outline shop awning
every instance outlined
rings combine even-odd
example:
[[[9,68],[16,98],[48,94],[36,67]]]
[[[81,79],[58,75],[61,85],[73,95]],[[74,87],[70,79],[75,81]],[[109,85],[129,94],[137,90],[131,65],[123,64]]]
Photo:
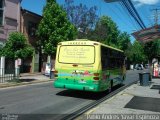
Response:
[[[133,33],[132,34],[136,40],[137,40],[144,43],[156,40],[156,39],[160,39],[160,25],[157,25],[155,26],[141,30]]]

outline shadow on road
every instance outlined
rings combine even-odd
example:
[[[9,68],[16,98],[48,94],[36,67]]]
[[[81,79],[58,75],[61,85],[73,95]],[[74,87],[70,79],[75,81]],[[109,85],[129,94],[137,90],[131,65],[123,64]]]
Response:
[[[35,81],[37,79],[19,79],[20,82],[28,82]]]
[[[110,93],[109,90],[108,90],[101,92],[91,92],[85,91],[71,90],[64,90],[60,92],[55,95],[62,96],[71,97],[85,99],[94,100],[98,100],[104,97]],[[123,86],[121,85],[116,85],[118,86],[114,86],[112,89],[112,91],[114,91]]]

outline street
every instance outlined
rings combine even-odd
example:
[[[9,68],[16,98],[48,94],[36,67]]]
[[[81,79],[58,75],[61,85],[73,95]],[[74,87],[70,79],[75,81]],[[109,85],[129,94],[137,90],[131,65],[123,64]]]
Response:
[[[127,80],[123,83],[128,84],[134,81],[139,79],[139,73],[144,72],[148,72],[150,70],[147,69],[143,69],[145,70],[128,70],[127,72],[126,79]]]
[[[85,92],[68,90],[58,89],[53,87],[52,82],[48,82],[50,83],[45,83],[32,85],[2,89],[0,91],[0,96],[1,94],[0,101],[0,113],[24,114],[54,114],[58,115],[67,114],[71,113],[85,106],[90,103],[103,97],[104,97],[104,95],[96,93]],[[125,84],[128,84],[134,81],[138,80],[138,73],[142,72],[142,70],[128,70],[127,73]]]
[[[38,0],[33,2],[33,0],[0,0],[0,120],[54,120],[67,120],[74,119],[86,114],[116,114],[116,110],[118,114],[147,114],[160,112],[160,47],[160,9],[158,5],[160,5],[160,0],[96,0],[92,1],[86,0]]]

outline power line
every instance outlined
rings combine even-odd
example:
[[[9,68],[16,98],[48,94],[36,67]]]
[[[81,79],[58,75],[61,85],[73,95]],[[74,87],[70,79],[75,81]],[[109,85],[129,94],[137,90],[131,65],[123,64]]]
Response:
[[[128,11],[132,16],[134,19],[139,25],[143,30],[145,28],[142,24],[137,18],[136,14],[135,14],[133,9],[131,7],[128,2],[122,0],[121,2],[122,2]]]
[[[144,23],[139,15],[132,2],[130,1],[132,0],[104,0],[104,1],[109,3],[110,2],[115,2],[119,1],[123,3],[122,4],[126,7],[127,10],[138,24],[142,29],[145,29],[146,27]]]
[[[123,21],[123,20],[117,12],[110,6],[108,6],[115,15],[122,21]],[[125,25],[123,22],[122,23]]]
[[[125,10],[125,6],[120,2],[119,4],[121,5],[121,8],[116,4],[117,5],[117,8],[121,12],[121,14],[123,13],[128,16],[131,23],[133,23],[133,24],[129,24],[129,25],[132,25],[132,27],[134,27],[135,29],[138,30],[138,26],[135,24],[135,21],[133,21],[133,19],[131,17],[128,12]],[[121,9],[121,8],[123,8]],[[122,10],[122,9],[124,9]],[[123,18],[124,18],[124,17]]]
[[[144,28],[146,28],[145,24],[144,23],[139,15],[132,2],[130,1],[132,0],[128,0],[128,1],[130,4],[132,8],[136,14],[137,16]]]

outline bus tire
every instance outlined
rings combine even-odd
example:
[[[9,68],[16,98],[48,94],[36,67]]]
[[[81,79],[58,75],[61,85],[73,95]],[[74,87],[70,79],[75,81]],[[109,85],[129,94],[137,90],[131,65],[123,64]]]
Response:
[[[126,78],[125,74],[124,76],[123,74],[122,80],[124,81]]]
[[[126,76],[124,74],[121,78],[121,80],[119,84],[121,86],[125,85],[124,84],[124,83]]]
[[[112,81],[111,79],[110,84],[109,92],[111,92],[113,88],[113,79]]]

